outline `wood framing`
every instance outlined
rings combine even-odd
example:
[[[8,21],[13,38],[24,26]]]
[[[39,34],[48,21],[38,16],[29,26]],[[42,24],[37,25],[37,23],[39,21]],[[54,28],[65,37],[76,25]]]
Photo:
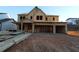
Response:
[[[55,33],[53,34],[58,33],[66,33],[67,31],[67,23],[65,22],[59,22],[59,16],[57,15],[46,15],[40,8],[36,7],[32,9],[32,11],[26,14],[27,13],[22,14],[18,14],[18,23],[17,21],[18,30],[29,32],[34,32],[32,33],[37,32],[42,32]]]

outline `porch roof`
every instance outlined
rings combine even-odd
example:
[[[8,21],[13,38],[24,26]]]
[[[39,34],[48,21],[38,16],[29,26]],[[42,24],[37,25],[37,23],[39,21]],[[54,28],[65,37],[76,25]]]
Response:
[[[21,24],[21,22],[13,22],[11,23],[17,24]],[[25,23],[33,23],[31,22],[22,22]]]
[[[67,22],[22,22],[24,23],[28,23],[26,24],[30,23],[41,24],[67,24]],[[21,24],[21,22],[13,22],[16,24]]]

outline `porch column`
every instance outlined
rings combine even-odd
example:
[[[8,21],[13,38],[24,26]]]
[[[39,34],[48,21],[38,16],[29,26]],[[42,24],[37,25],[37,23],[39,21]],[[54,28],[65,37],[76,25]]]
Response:
[[[67,33],[67,23],[65,26],[65,33]]]
[[[56,32],[56,25],[53,25],[53,34],[57,33]]]
[[[34,24],[32,24],[32,33],[34,33]]]
[[[23,22],[21,22],[21,31],[23,31]]]

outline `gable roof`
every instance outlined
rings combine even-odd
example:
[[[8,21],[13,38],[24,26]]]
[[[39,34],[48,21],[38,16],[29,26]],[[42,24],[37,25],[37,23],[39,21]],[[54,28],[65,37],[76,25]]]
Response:
[[[28,13],[24,13],[20,14],[17,15],[29,15],[33,10],[37,10],[41,11],[44,15],[46,15],[41,9],[36,6]]]
[[[46,15],[41,9],[36,6],[27,14],[30,14],[33,10],[37,10],[38,11],[39,10],[40,11],[45,15]]]
[[[36,6],[31,10],[31,11],[27,13],[22,13],[17,15],[29,15],[33,10],[37,10],[41,11],[44,15],[49,16],[55,16],[59,17],[59,15],[48,15],[44,13],[41,9]]]
[[[14,22],[16,21],[12,18],[6,18],[4,19],[0,19],[0,23],[5,22],[11,20],[15,21]]]

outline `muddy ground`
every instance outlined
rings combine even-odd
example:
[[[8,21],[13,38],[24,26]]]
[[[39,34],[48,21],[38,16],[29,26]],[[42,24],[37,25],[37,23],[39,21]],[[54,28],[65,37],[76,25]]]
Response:
[[[66,34],[55,34],[55,35],[51,33],[35,33],[33,34],[23,41],[21,43],[17,44],[16,44],[10,48],[5,51],[6,52],[78,52],[79,50],[79,37],[74,37],[76,36],[72,37],[74,36],[70,36]]]

